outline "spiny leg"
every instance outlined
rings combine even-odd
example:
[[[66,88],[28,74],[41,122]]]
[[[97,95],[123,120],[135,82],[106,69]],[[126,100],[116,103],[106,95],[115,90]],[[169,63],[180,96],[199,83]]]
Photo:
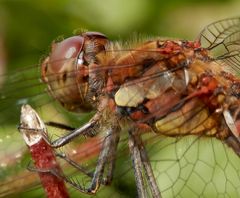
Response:
[[[140,153],[137,145],[131,132],[130,130],[129,132],[129,147],[131,158],[132,159],[134,172],[137,189],[138,197],[141,198],[145,198],[147,197],[146,192],[144,186],[144,182],[142,172],[143,165],[141,159]]]
[[[145,197],[146,195],[146,191],[144,191],[144,185],[143,174],[141,170],[143,167],[146,177],[147,177],[147,181],[152,194],[152,197],[156,198],[160,198],[161,194],[158,188],[157,183],[154,176],[151,165],[148,158],[144,145],[137,131],[131,130],[129,132],[129,146],[133,163],[135,174],[135,176],[139,197]]]
[[[79,136],[83,136],[92,137],[96,135],[98,131],[97,129],[99,128],[99,121],[101,118],[101,113],[102,112],[98,111],[89,122],[88,122],[81,127],[73,130],[68,133],[68,134],[61,137],[57,139],[52,142],[47,138],[45,138],[45,141],[54,148],[58,148],[63,146],[70,142],[74,139]],[[54,123],[50,122],[49,125],[51,126],[53,125],[59,128],[64,128],[68,126],[66,126],[58,123]]]
[[[105,99],[107,98],[103,98],[99,104],[97,110],[96,114],[90,119],[90,121],[83,125],[83,126],[72,131],[68,134],[55,140],[56,141],[51,142],[46,138],[45,142],[46,141],[54,148],[58,148],[68,143],[77,137],[82,135],[83,136],[91,137],[95,136],[98,132],[100,127],[100,121],[102,118],[103,113],[108,107],[108,100]],[[113,122],[115,123],[109,123],[113,126],[118,124],[117,123]]]
[[[97,125],[98,124],[97,121],[89,121],[89,122],[83,125],[83,126],[72,131],[68,134],[59,138],[58,139],[54,141],[49,143],[53,148],[58,148],[63,146],[68,143],[72,140],[79,136],[94,136],[92,132]]]
[[[76,129],[77,128],[74,128],[72,127],[61,123],[49,121],[50,122],[44,122],[45,125],[57,128],[65,130],[69,130],[70,131],[71,130],[72,131]]]
[[[107,184],[111,183],[114,167],[117,148],[118,143],[119,139],[119,131],[118,127],[112,127],[106,131],[107,136],[105,138],[103,142],[102,148],[98,158],[97,166],[96,167],[94,173],[89,173],[80,166],[76,166],[76,164],[72,164],[75,168],[79,168],[80,171],[92,178],[91,185],[87,188],[82,187],[79,183],[63,175],[58,173],[56,170],[52,169],[40,169],[29,167],[27,168],[31,171],[33,171],[43,173],[49,173],[61,178],[67,183],[78,190],[83,193],[90,194],[95,194],[99,188],[101,183],[102,184]],[[105,170],[106,165],[109,161],[108,173],[105,179],[103,178],[103,174]]]
[[[107,162],[108,160],[108,167],[106,177],[102,178],[101,184],[106,185],[110,184],[112,180],[114,168],[115,167],[115,163],[117,151],[117,147],[119,140],[119,134],[117,134],[112,140],[110,144],[110,146]],[[69,158],[63,153],[57,153],[56,156],[59,157],[64,160],[73,167],[86,175],[92,178],[94,177],[94,172],[91,172],[87,171],[87,169]],[[100,156],[99,157],[100,159]]]
[[[110,144],[110,147],[108,157],[108,166],[107,173],[105,178],[103,178],[103,181],[105,185],[109,185],[112,182],[114,169],[115,169],[116,157],[117,153],[117,149],[120,137],[120,130],[122,129],[118,128],[116,130],[115,128],[114,137],[113,136],[112,140]]]
[[[118,127],[111,126],[113,127],[108,130],[108,131],[103,144],[102,146],[102,150],[100,153],[97,164],[92,180],[90,187],[88,188],[88,192],[90,192],[92,194],[97,193],[95,192],[99,189],[99,185],[103,179],[103,175],[105,167],[108,161],[110,163],[108,169],[108,173],[106,179],[107,180],[103,182],[107,184],[111,183],[115,163],[115,159],[116,155],[117,147],[119,140],[119,133],[120,131]]]
[[[90,172],[87,170],[88,169],[78,164],[73,160],[68,157],[65,153],[56,153],[56,157],[58,157],[62,159],[68,163],[70,165],[82,173],[92,178],[93,176],[93,172]]]
[[[141,159],[143,164],[147,179],[148,180],[150,189],[151,189],[152,195],[154,198],[161,197],[161,193],[160,192],[154,175],[153,172],[148,156],[146,150],[140,137],[139,136],[135,136],[135,138],[137,138],[140,144],[139,148],[140,150]]]

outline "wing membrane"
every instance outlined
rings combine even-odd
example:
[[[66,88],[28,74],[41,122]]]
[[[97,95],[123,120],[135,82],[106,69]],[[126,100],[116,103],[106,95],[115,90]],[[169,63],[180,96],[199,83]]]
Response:
[[[220,60],[220,62],[225,63],[228,67],[233,69],[234,71],[239,72],[240,66],[240,19],[238,16],[237,18],[233,18],[221,20],[213,23],[209,25],[200,33],[199,40],[201,43],[202,47],[206,48],[207,49],[212,52],[213,59],[218,60]]]

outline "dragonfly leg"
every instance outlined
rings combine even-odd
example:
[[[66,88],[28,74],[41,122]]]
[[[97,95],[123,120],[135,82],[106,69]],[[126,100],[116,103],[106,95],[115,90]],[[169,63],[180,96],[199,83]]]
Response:
[[[102,117],[102,113],[104,109],[108,106],[107,100],[103,100],[99,105],[97,112],[91,119],[90,121],[85,124],[81,127],[74,130],[73,130],[66,135],[55,140],[56,141],[51,142],[46,139],[45,141],[46,141],[54,148],[58,148],[65,145],[66,144],[77,137],[82,135],[83,136],[92,137],[96,135],[100,126],[99,127],[99,123]],[[66,125],[61,125],[64,126]]]
[[[46,140],[50,146],[54,148],[58,148],[63,146],[65,145],[77,137],[82,135],[83,136],[90,136],[87,134],[92,133],[92,131],[96,125],[96,123],[91,121],[85,124],[81,127],[74,130],[68,133],[68,134],[57,139],[52,142],[45,138],[45,142]]]
[[[108,160],[108,168],[106,177],[102,178],[101,184],[106,185],[110,184],[112,180],[114,168],[115,166],[115,160],[117,151],[117,147],[119,140],[119,136],[116,136],[116,138],[110,146],[112,147],[109,149]],[[94,177],[94,172],[90,172],[86,170],[88,169],[84,167],[72,160],[67,156],[63,153],[57,153],[56,156],[64,160],[73,167],[86,175],[92,178]]]
[[[54,168],[48,168],[50,169],[46,168],[38,168],[34,167],[29,164],[28,163],[27,169],[28,171],[40,173],[49,173],[55,175],[56,177],[63,178],[64,176],[60,174],[58,170]]]
[[[65,182],[69,184],[78,190],[84,193],[91,194],[95,194],[99,188],[100,184],[107,185],[111,183],[114,168],[117,149],[117,147],[119,139],[119,131],[120,130],[111,128],[108,132],[107,130],[107,135],[104,140],[103,142],[102,149],[99,156],[96,168],[94,172],[94,173],[89,172],[83,167],[77,164],[65,156],[61,154],[57,154],[57,156],[62,158],[68,162],[68,163],[88,176],[92,178],[92,180],[89,188],[85,188],[79,185],[79,183],[75,182],[72,180],[64,176],[59,174],[56,170],[50,169],[49,170],[45,169],[40,169],[29,167],[27,168],[31,171],[39,172],[44,173],[50,173],[58,177],[62,178]],[[105,170],[108,161],[108,172],[105,178],[103,178],[103,174]]]
[[[112,179],[113,171],[114,170],[117,147],[119,139],[119,129],[114,127],[108,131],[107,136],[106,136],[102,146],[102,150],[100,153],[95,171],[92,180],[90,187],[88,189],[88,193],[94,194],[98,190],[100,186],[99,184],[102,182],[107,185],[107,184],[111,183]],[[109,163],[108,170],[108,172],[105,179],[103,177],[104,169],[106,168],[107,162]]]
[[[99,128],[99,121],[101,118],[101,113],[96,113],[92,119],[81,127],[69,132],[68,134],[57,139],[52,142],[49,142],[49,140],[45,140],[54,148],[58,148],[63,146],[68,143],[72,140],[79,136],[83,136],[92,137],[96,135],[98,131],[97,129]]]
[[[73,160],[68,157],[65,153],[56,153],[56,157],[58,157],[62,159],[72,166],[73,167],[80,171],[82,173],[83,173],[88,176],[92,178],[93,176],[93,172],[90,172],[86,170],[88,169],[84,167],[79,164],[78,164]]]
[[[106,176],[102,179],[102,183],[105,185],[109,185],[112,181],[113,177],[113,174],[115,166],[117,151],[117,147],[119,142],[120,136],[120,128],[119,130],[118,128],[114,130],[114,134],[112,135],[110,134],[112,140],[111,139],[109,151],[108,155],[107,172]]]
[[[47,170],[35,169],[31,168],[30,170],[40,172],[46,173],[50,173],[61,178],[67,183],[81,192],[88,194],[95,194],[98,190],[100,186],[100,184],[107,184],[111,183],[114,167],[117,148],[118,143],[119,139],[119,129],[115,127],[111,127],[110,129],[106,131],[107,133],[102,145],[102,149],[99,155],[96,168],[95,169],[94,173],[90,173],[88,172],[82,167],[71,162],[70,164],[85,174],[92,178],[91,184],[88,188],[82,187],[84,186],[79,185],[79,183],[74,181],[70,178],[58,174],[56,170]],[[103,177],[106,167],[107,164],[108,166],[108,172],[105,179]]]
[[[144,186],[144,182],[142,172],[143,165],[141,159],[140,153],[133,136],[130,131],[129,133],[129,148],[133,164],[135,178],[137,190],[138,196],[140,198],[145,198],[147,197]]]
[[[160,192],[154,175],[153,172],[147,153],[144,146],[142,142],[141,141],[140,152],[141,158],[142,160],[146,175],[147,179],[149,182],[149,186],[151,190],[152,194],[154,198],[156,197],[160,198],[161,197],[161,193]],[[140,142],[141,140],[138,136],[139,140]]]
[[[135,178],[137,186],[138,196],[142,198],[148,197],[146,194],[144,183],[143,174],[142,169],[144,169],[145,177],[146,175],[148,183],[152,194],[152,197],[156,198],[160,198],[161,194],[158,188],[157,183],[154,176],[151,165],[148,158],[144,145],[140,137],[135,130],[130,130],[129,133],[129,147],[133,163],[134,169]]]
[[[54,127],[65,130],[73,130],[77,129],[72,127],[61,123],[55,122],[49,121],[51,122],[44,122],[45,125],[49,126]]]

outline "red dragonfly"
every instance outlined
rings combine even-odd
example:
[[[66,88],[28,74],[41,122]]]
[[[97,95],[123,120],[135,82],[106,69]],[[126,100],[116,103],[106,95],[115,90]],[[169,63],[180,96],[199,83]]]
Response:
[[[36,67],[18,70],[18,72],[4,76],[5,82],[1,90],[0,106],[1,140],[1,185],[0,196],[19,196],[20,192],[25,195],[34,196],[30,193],[43,193],[34,191],[37,187],[33,173],[23,172],[30,160],[26,156],[23,142],[15,127],[19,121],[19,107],[26,103],[32,104],[49,127],[52,135],[58,133],[55,137],[51,135],[49,140],[53,148],[62,148],[59,155],[62,160],[61,166],[65,172],[65,182],[78,191],[70,192],[75,196],[84,195],[89,196],[96,194],[100,197],[112,196],[129,197],[240,197],[240,162],[239,158],[240,148],[240,114],[240,80],[237,74],[240,64],[240,18],[231,18],[215,22],[207,26],[195,41],[151,39],[138,39],[131,43],[110,42],[101,32],[87,32],[53,43],[49,55],[42,62],[40,71],[36,72]],[[63,135],[58,132],[68,132]],[[39,83],[39,78],[44,83]]]

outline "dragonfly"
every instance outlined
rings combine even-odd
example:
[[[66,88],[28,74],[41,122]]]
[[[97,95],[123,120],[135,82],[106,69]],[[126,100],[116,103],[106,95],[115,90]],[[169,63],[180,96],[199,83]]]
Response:
[[[32,172],[26,171],[30,158],[21,136],[17,131],[16,126],[19,122],[20,108],[23,104],[31,104],[48,126],[49,132],[49,144],[58,154],[60,165],[64,172],[64,181],[68,185],[71,196],[130,197],[239,197],[240,193],[240,138],[240,107],[240,80],[238,75],[240,63],[240,17],[219,20],[205,27],[194,41],[163,39],[159,37],[136,38],[128,42],[112,42],[104,34],[97,32],[84,32],[65,39],[53,42],[48,56],[43,59],[39,67],[34,66],[21,69],[2,76],[0,111],[1,174],[0,197],[29,196],[42,196],[42,192],[36,172],[41,171],[36,169]]]

